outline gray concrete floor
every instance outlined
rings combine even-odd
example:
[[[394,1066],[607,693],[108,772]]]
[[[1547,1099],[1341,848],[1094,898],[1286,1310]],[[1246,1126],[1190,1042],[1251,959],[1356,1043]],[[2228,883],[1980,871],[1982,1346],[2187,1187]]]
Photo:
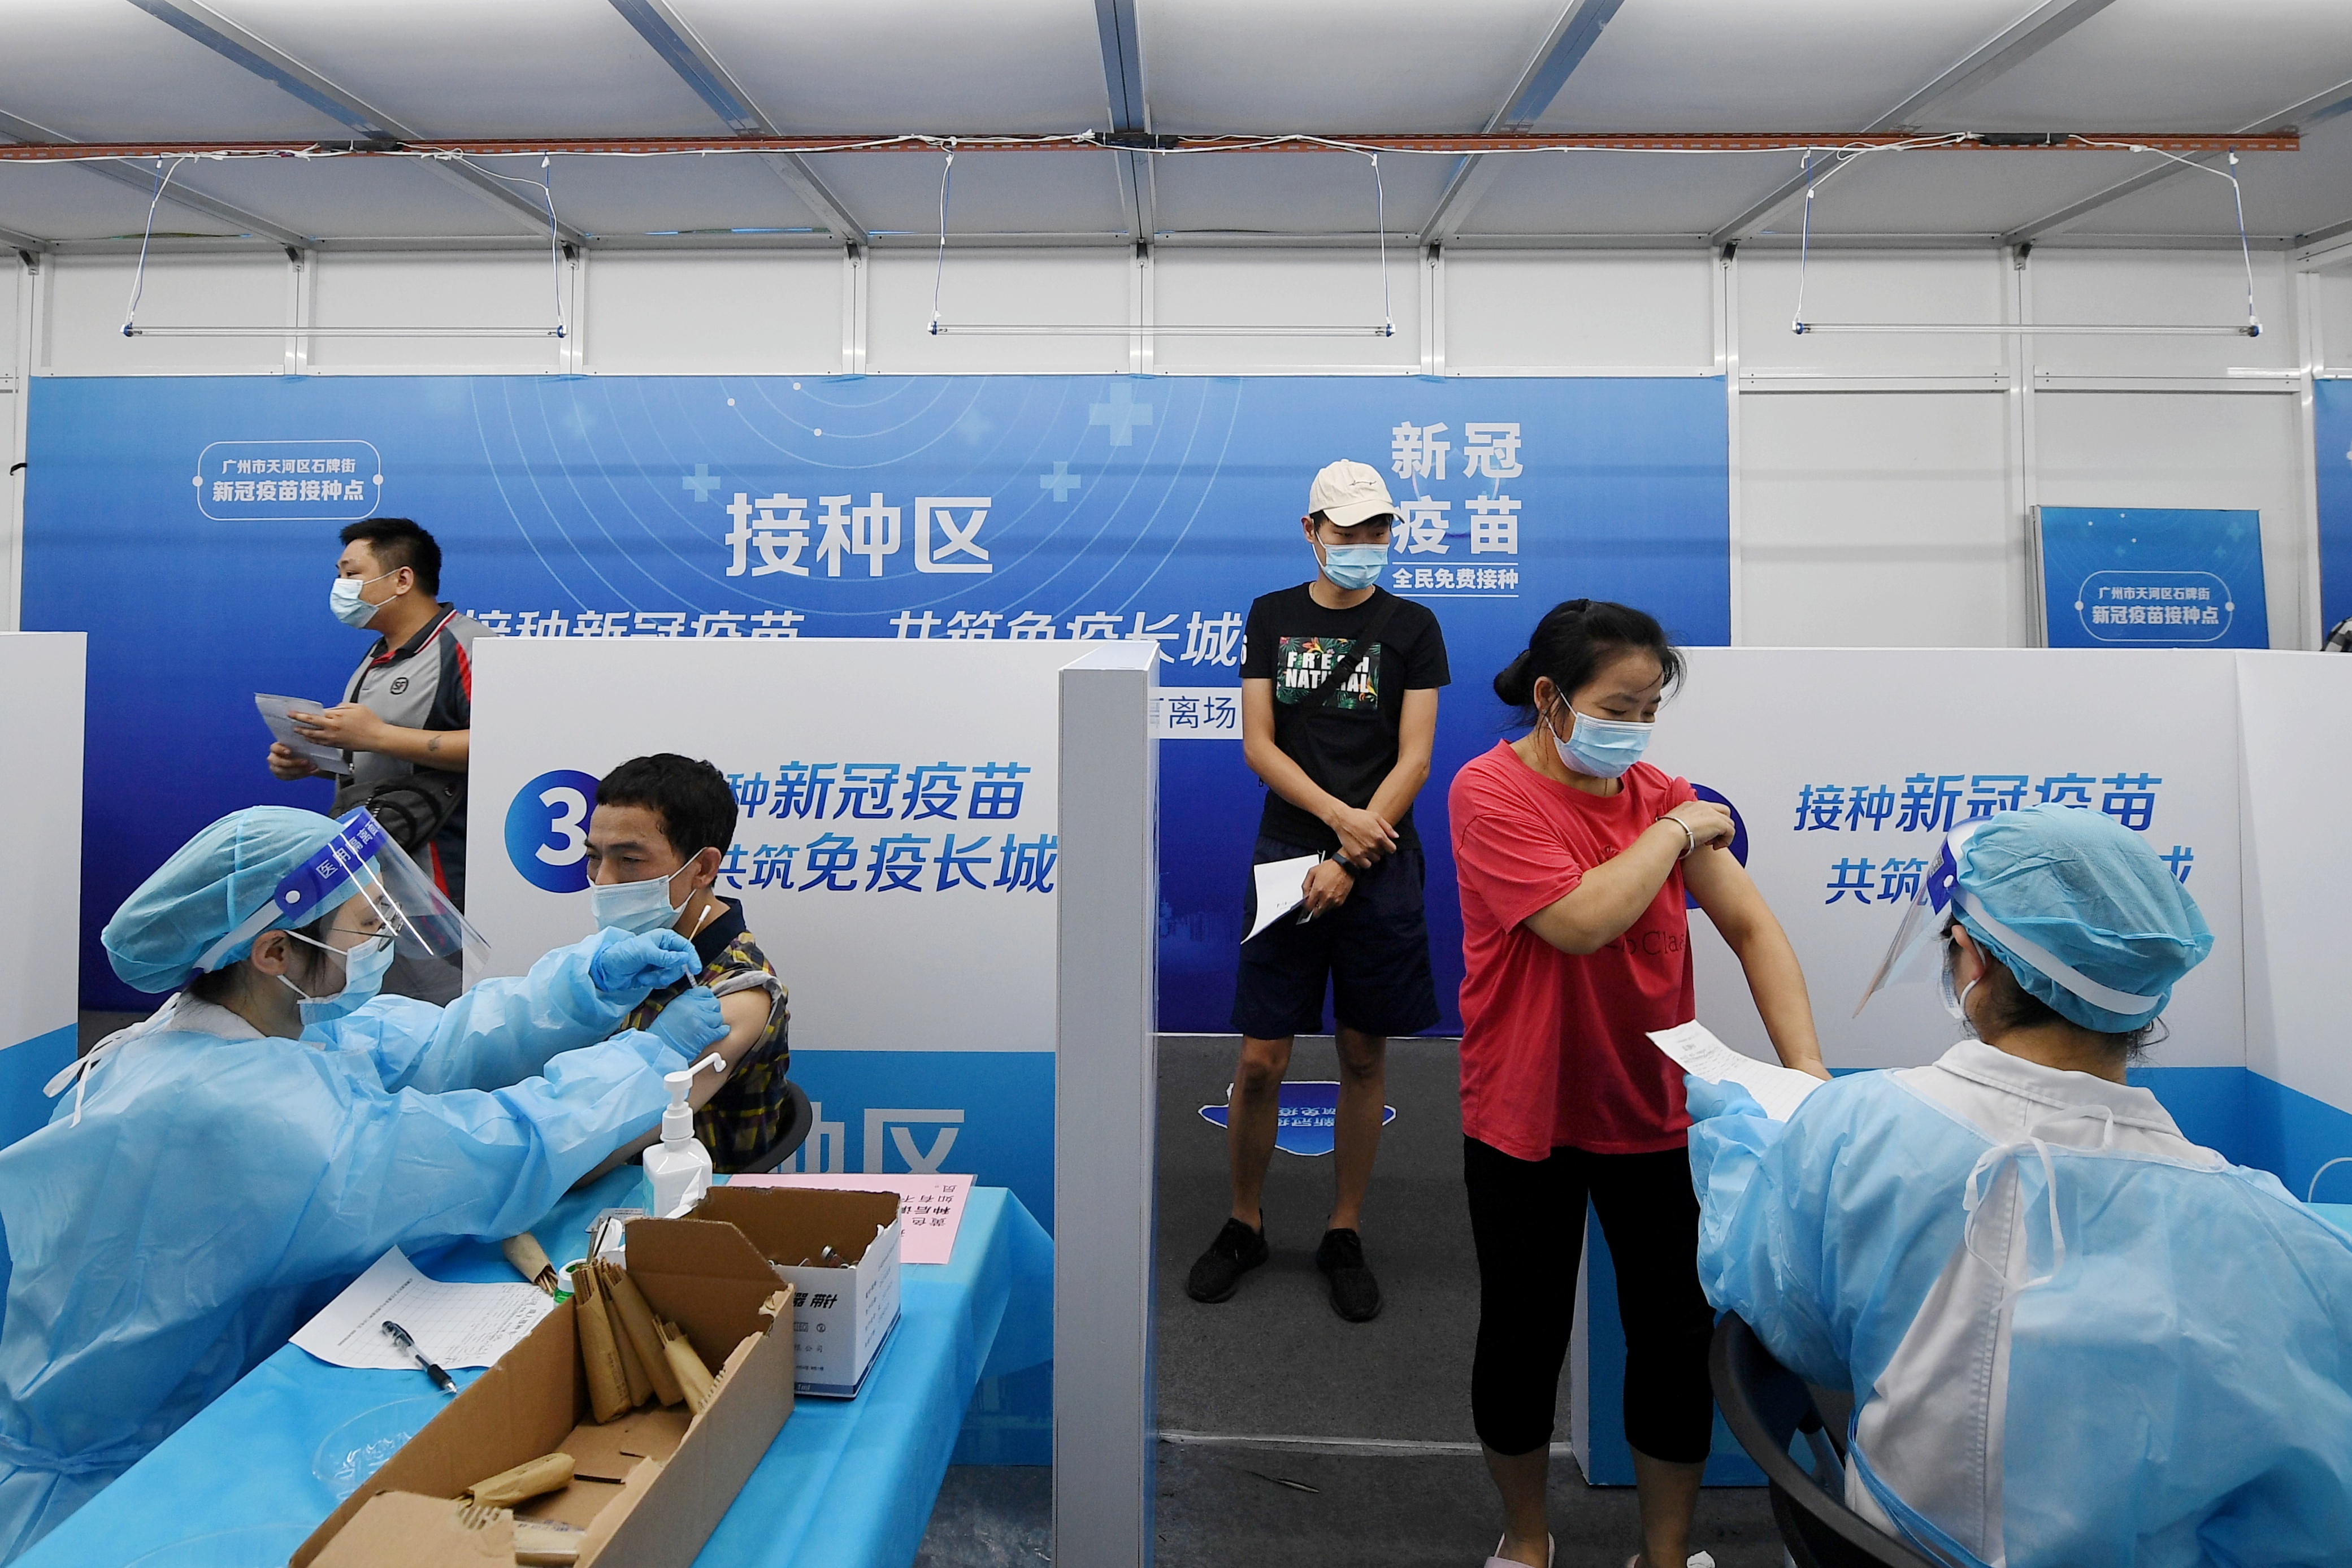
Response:
[[[1349,1324],[1332,1313],[1311,1257],[1330,1203],[1330,1161],[1276,1154],[1265,1198],[1274,1258],[1226,1304],[1205,1308],[1183,1296],[1183,1278],[1228,1211],[1223,1133],[1197,1113],[1224,1097],[1237,1042],[1229,1037],[1167,1036],[1160,1040],[1157,1344],[1160,1428],[1174,1437],[1160,1447],[1156,1559],[1166,1568],[1280,1562],[1304,1568],[1362,1564],[1478,1565],[1494,1546],[1500,1513],[1474,1443],[1466,1396],[1477,1288],[1461,1190],[1456,1048],[1454,1040],[1401,1040],[1391,1047],[1387,1097],[1399,1114],[1386,1131],[1363,1228],[1368,1259],[1381,1281],[1387,1306],[1371,1324]],[[919,1568],[1006,1568],[1050,1561],[1050,1473],[961,1466],[950,1471],[919,1558]],[[1564,1454],[1553,1462],[1552,1511],[1560,1568],[1619,1568],[1638,1546],[1636,1500],[1630,1489],[1590,1489]],[[1725,1568],[1778,1568],[1784,1559],[1761,1490],[1712,1489],[1704,1495],[1694,1542]],[[1336,1077],[1329,1040],[1301,1039],[1293,1055],[1294,1078]],[[1420,1451],[1344,1450],[1348,1439],[1420,1444]],[[1300,1448],[1297,1439],[1337,1439],[1338,1452]]]

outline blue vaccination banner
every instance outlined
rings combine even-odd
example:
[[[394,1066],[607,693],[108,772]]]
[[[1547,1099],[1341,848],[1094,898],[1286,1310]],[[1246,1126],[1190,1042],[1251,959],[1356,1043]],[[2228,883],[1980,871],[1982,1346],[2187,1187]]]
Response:
[[[2352,615],[2352,380],[2323,379],[2315,382],[2315,429],[2323,633]]]
[[[2270,644],[2258,512],[2248,510],[2120,509],[2044,506],[2037,508],[2048,647],[2267,648]]]
[[[1174,1031],[1226,1030],[1246,867],[1264,790],[1242,762],[1237,714],[1240,634],[1251,600],[1313,575],[1299,521],[1312,472],[1341,455],[1378,466],[1402,506],[1388,585],[1438,612],[1452,658],[1431,779],[1419,802],[1444,1031],[1453,1031],[1461,953],[1444,800],[1454,769],[1506,733],[1489,683],[1550,604],[1585,595],[1648,608],[1684,643],[1728,642],[1727,447],[1722,382],[1709,379],[721,377],[38,378],[30,391],[22,624],[90,633],[82,988],[88,1008],[152,1006],[113,978],[97,936],[121,900],[203,823],[257,801],[326,807],[325,787],[269,778],[256,691],[331,702],[370,642],[332,620],[326,601],[341,525],[363,516],[414,517],[445,549],[442,597],[509,636],[1151,639],[1162,653],[1160,1025]],[[908,690],[894,722],[917,730],[954,689]],[[478,802],[471,828],[494,854],[498,811]],[[744,694],[709,689],[675,699],[727,707]]]

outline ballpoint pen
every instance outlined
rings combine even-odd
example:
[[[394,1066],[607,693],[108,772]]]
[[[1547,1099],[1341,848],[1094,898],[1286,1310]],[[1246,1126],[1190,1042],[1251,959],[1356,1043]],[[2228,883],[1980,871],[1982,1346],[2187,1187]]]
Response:
[[[381,1326],[401,1350],[411,1355],[442,1392],[455,1395],[457,1387],[449,1375],[418,1350],[410,1335],[397,1322],[384,1319]]]

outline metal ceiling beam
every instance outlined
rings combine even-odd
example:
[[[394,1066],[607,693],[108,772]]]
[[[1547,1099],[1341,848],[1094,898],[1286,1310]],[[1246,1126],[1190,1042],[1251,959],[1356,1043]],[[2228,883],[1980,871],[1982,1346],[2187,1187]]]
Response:
[[[612,5],[664,61],[737,136],[774,138],[781,134],[750,94],[665,0],[611,0]],[[823,219],[835,236],[852,246],[866,242],[868,231],[796,152],[762,153],[761,160],[799,198]]]
[[[1094,0],[1106,81],[1109,128],[1114,136],[1150,136],[1150,121],[1135,0]],[[1120,154],[1125,174],[1121,182],[1131,233],[1137,243],[1150,243],[1157,233],[1154,161],[1146,153],[1129,150]]]
[[[191,186],[176,176],[164,190],[163,201],[235,226],[240,234],[249,234],[287,246],[308,247],[317,245],[316,239]],[[152,200],[163,171],[145,169],[125,160],[107,158],[80,162],[79,166],[94,174],[130,187],[142,196]],[[19,144],[72,146],[72,138],[0,110],[0,134]]]
[[[2299,246],[2311,247],[2321,246],[2352,233],[2352,218],[2348,218],[2295,236],[2294,243]]]
[[[1134,146],[1091,129],[1072,133],[906,133],[879,137],[855,133],[761,137],[619,137],[450,138],[347,141],[313,139],[257,141],[152,140],[52,146],[0,146],[0,162],[113,157],[236,157],[294,155],[441,160],[457,156],[839,153],[936,154],[950,148],[967,152],[1098,153]],[[1497,153],[1591,149],[1717,152],[1759,152],[1908,145],[1916,140],[1902,133],[1824,130],[1801,131],[1397,133],[1151,135],[1148,150],[1222,154]],[[1971,133],[1919,144],[1919,150],[1959,153],[2049,153],[2123,144],[2179,152],[2298,152],[2301,141],[2295,134],[2108,131],[2021,134]]]
[[[1598,41],[1602,29],[1620,9],[1623,0],[1570,0],[1536,56],[1483,129],[1484,133],[1528,131],[1538,121]],[[1452,238],[1500,172],[1501,164],[1474,153],[1455,165],[1419,239],[1423,245]]]
[[[2112,4],[2114,0],[2042,0],[1900,103],[1875,118],[1866,128],[1871,132],[1910,130],[1936,106],[1987,84],[2059,39]],[[1807,178],[1800,173],[1709,235],[1713,245],[1748,237],[1807,187]]]
[[[46,254],[52,250],[55,242],[10,228],[0,227],[0,245],[21,251]]]
[[[196,0],[128,0],[133,5],[226,59],[286,92],[365,139],[430,141]],[[463,162],[430,159],[426,166],[543,233],[549,225],[549,212],[489,172]],[[577,245],[587,243],[588,235],[559,221],[554,225],[563,240]]]
[[[2094,194],[2068,204],[2002,235],[2002,244],[2011,245],[2038,239],[2115,202],[2160,183],[2186,172],[2181,164],[2168,162]],[[2255,135],[2292,129],[2300,133],[2352,110],[2352,80],[2347,80],[2306,99],[2249,124],[2242,131]],[[2210,167],[2210,156],[2195,161]]]

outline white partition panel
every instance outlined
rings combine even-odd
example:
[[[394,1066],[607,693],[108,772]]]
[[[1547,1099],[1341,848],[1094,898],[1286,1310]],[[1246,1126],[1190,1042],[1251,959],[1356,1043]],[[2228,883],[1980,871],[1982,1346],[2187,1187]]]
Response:
[[[2237,655],[2238,689],[2245,772],[2244,887],[2248,977],[2246,1003],[2247,1065],[2254,1071],[2343,1111],[2352,1111],[2352,1060],[2342,1045],[2347,1019],[2352,1019],[2352,964],[2347,964],[2340,907],[2352,877],[2352,833],[2345,828],[2340,805],[2352,768],[2352,658],[2320,653],[2265,653]]]
[[[75,1057],[77,1034],[85,662],[85,635],[79,632],[0,633],[0,730],[9,737],[19,761],[0,774],[0,806],[16,832],[8,875],[0,890],[0,1143],[11,1142],[46,1122],[50,1104],[41,1092],[48,1078]]]
[[[2245,1066],[2240,901],[2236,663],[2227,651],[1690,649],[1686,687],[1663,709],[1654,761],[1728,798],[1745,825],[1748,869],[1790,935],[1804,967],[1826,1061],[1834,1068],[1897,1067],[1931,1061],[1959,1036],[1930,982],[1890,988],[1857,1019],[1853,1009],[1950,821],[2044,796],[2111,812],[2178,862],[2218,939],[2212,956],[2180,984],[2166,1017],[2172,1034],[2150,1059],[2165,1066]],[[1736,961],[1704,917],[1693,915],[1700,1019],[1736,1047],[1769,1060],[1771,1052]]]

